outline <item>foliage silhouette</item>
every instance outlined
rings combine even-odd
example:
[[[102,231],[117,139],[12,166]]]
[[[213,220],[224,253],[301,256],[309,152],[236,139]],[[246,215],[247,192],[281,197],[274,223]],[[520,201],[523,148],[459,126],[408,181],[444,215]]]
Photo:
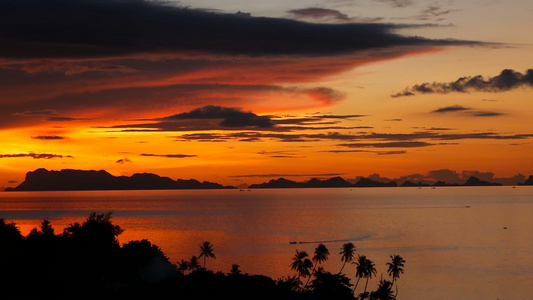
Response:
[[[351,287],[350,278],[341,273],[333,274],[324,270],[320,264],[328,259],[329,252],[324,244],[317,245],[313,258],[314,265],[306,252],[296,250],[291,266],[297,275],[276,280],[262,275],[250,275],[242,272],[237,264],[232,265],[230,273],[215,272],[200,267],[199,257],[193,256],[188,260],[182,259],[176,264],[172,264],[160,248],[147,240],[131,241],[120,245],[117,238],[124,230],[112,222],[111,213],[105,214],[92,213],[84,222],[71,224],[58,235],[49,221],[45,220],[24,238],[16,224],[0,219],[0,271],[0,290],[3,298],[176,298],[180,299],[213,298],[326,299],[355,299]],[[372,262],[364,256],[359,256],[358,261],[362,269],[358,277],[368,279],[362,296],[373,299],[396,299],[391,290],[393,283],[389,281],[381,281],[376,292],[365,292],[368,281],[376,272]],[[200,245],[205,264],[206,259],[214,256],[212,243],[205,242]],[[307,277],[310,285],[302,287],[301,277]],[[404,264],[396,264],[402,271]]]

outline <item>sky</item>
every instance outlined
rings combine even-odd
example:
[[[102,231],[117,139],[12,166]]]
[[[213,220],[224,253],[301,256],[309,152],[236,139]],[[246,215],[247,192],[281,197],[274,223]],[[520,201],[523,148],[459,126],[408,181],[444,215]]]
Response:
[[[39,168],[60,169],[106,170],[116,176],[147,172],[178,179],[193,178],[238,186],[283,177],[297,181],[338,176],[348,179],[365,176],[384,181],[390,179],[460,182],[474,175],[484,180],[511,182],[522,181],[533,173],[531,120],[533,116],[533,36],[528,32],[533,25],[533,2],[519,0],[505,1],[483,0],[461,1],[373,0],[216,1],[212,0],[155,1],[133,0],[3,0],[0,7],[0,187],[16,186],[24,180],[25,173]]]

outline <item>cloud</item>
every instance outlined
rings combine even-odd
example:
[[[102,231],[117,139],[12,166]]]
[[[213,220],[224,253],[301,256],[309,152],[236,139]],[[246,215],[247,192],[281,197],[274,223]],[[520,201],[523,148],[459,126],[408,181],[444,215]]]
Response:
[[[458,105],[454,105],[452,106],[444,107],[436,109],[437,110],[432,111],[432,113],[442,113],[453,112],[470,110],[470,108],[465,107]]]
[[[481,111],[479,112],[475,112],[471,115],[478,117],[490,117],[506,115],[504,113],[494,112],[485,111]]]
[[[350,143],[340,144],[339,146],[347,147],[352,148],[406,148],[425,147],[435,145],[430,143],[418,141],[408,141],[406,142],[395,142],[373,143]]]
[[[410,5],[413,3],[412,0],[373,0],[377,2],[390,4],[396,7],[405,7]]]
[[[209,105],[204,107],[193,110],[192,111],[166,117],[162,119],[167,121],[180,120],[216,120],[221,119],[222,121],[218,124],[222,127],[250,127],[269,128],[274,126],[274,124],[268,116],[259,116],[251,112],[244,112],[239,109]]]
[[[256,153],[260,155],[265,155],[270,157],[273,158],[306,158],[306,156],[298,155],[295,153],[291,151],[261,151]]]
[[[64,136],[33,136],[30,138],[34,139],[47,140],[63,140],[68,138]]]
[[[421,20],[434,20],[441,21],[445,20],[444,16],[449,14],[453,12],[457,12],[461,10],[457,10],[451,9],[444,10],[441,6],[437,5],[431,5],[421,11],[419,15],[415,17],[416,19]]]
[[[8,0],[0,2],[0,27],[11,29],[0,34],[0,57],[36,57],[40,58],[61,57],[95,57],[136,53],[175,51],[187,51],[214,52],[223,54],[266,55],[325,55],[347,53],[371,48],[396,46],[429,44],[440,45],[458,43],[444,40],[430,40],[418,37],[405,37],[391,32],[397,27],[392,24],[314,24],[279,18],[252,17],[241,14],[223,14],[217,12],[180,7],[163,2],[138,0],[125,1],[117,0],[100,1],[82,0],[54,0],[44,2],[40,0]],[[396,6],[404,6],[411,2],[406,0],[388,0]]]
[[[31,152],[29,153],[8,154],[0,154],[0,158],[17,158],[30,157],[34,159],[45,159],[64,158],[74,158],[70,155],[60,155],[56,154],[40,153],[35,153]]]
[[[178,154],[154,154],[142,153],[141,156],[150,157],[155,157],[174,158],[186,158],[197,157],[197,155]]]
[[[448,183],[455,183],[459,184],[464,182],[463,178],[461,178],[457,172],[452,170],[446,169],[441,169],[439,170],[435,170],[429,171],[428,176],[428,178],[430,178],[436,181],[442,181]]]
[[[128,158],[123,158],[118,160],[115,162],[119,164],[132,163],[132,161]]]
[[[348,173],[319,173],[303,174],[277,173],[274,173],[270,174],[256,174],[236,175],[228,176],[228,178],[269,178],[290,177],[332,177],[339,176],[347,174]]]
[[[305,19],[319,21],[326,21],[347,22],[352,20],[348,15],[344,14],[337,10],[322,8],[314,7],[309,8],[289,10],[288,13],[292,14],[296,18],[301,19]]]
[[[479,92],[503,92],[522,87],[533,87],[533,69],[528,69],[524,74],[510,69],[503,69],[499,75],[485,79],[481,75],[465,77],[462,77],[453,82],[445,83],[440,83],[438,82],[418,84],[407,88],[403,91],[391,96],[394,97],[411,96],[418,93],[423,94],[429,94],[433,93],[440,94],[446,94],[452,92],[462,92],[462,93],[474,91]]]

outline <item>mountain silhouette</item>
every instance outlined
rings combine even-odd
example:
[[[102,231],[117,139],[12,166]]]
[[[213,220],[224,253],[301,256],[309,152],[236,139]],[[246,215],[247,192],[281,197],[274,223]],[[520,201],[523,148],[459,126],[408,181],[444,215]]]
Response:
[[[398,186],[396,182],[394,181],[392,181],[388,183],[381,182],[372,180],[368,178],[363,178],[365,177],[361,178],[352,186],[357,187],[396,187]]]
[[[179,179],[175,181],[170,178],[148,173],[139,173],[135,174],[130,177],[124,176],[114,176],[103,170],[98,171],[92,170],[80,170],[66,169],[58,171],[49,171],[43,168],[31,171],[26,174],[25,181],[15,188],[7,188],[6,191],[56,191],[89,190],[147,190],[170,189],[234,189],[235,187],[222,185],[206,181],[202,182],[193,179],[187,180]]]
[[[494,183],[486,181],[483,181],[477,178],[477,177],[472,176],[465,182],[464,186],[499,186],[503,185],[499,183]]]
[[[356,184],[352,184],[341,177],[333,177],[333,178],[322,180],[314,178],[306,182],[297,182],[283,178],[281,178],[267,182],[259,184],[253,184],[248,187],[251,189],[274,188],[328,188],[351,187],[395,187],[398,185],[393,181],[389,183],[383,183],[364,178],[360,179]]]
[[[518,183],[518,185],[533,185],[533,175],[530,175],[528,179],[523,183]]]

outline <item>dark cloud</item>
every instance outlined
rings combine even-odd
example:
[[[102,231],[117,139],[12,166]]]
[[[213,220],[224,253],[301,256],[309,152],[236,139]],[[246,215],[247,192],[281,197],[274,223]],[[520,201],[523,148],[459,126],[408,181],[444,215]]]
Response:
[[[440,83],[438,82],[418,84],[407,88],[403,91],[393,95],[391,97],[411,96],[418,93],[423,94],[428,94],[432,93],[441,94],[446,94],[452,92],[468,92],[472,91],[485,92],[502,92],[507,91],[521,87],[533,87],[533,69],[528,69],[524,74],[510,69],[504,69],[499,75],[485,79],[481,75],[466,77],[462,77],[453,82],[447,83]]]
[[[310,7],[312,8],[296,9],[287,11],[296,18],[301,19],[307,19],[319,21],[329,21],[346,22],[352,20],[348,15],[344,14],[337,10],[322,8],[314,7]]]
[[[296,153],[292,151],[261,151],[256,154],[263,155],[265,155],[270,157],[273,158],[306,158],[306,156],[299,155]]]
[[[154,154],[142,153],[141,156],[150,157],[155,157],[174,158],[186,158],[197,157],[197,155],[178,154]]]
[[[233,54],[258,55],[328,55],[352,52],[371,48],[410,45],[448,45],[466,43],[446,40],[430,40],[418,37],[407,37],[392,33],[396,26],[392,24],[362,24],[358,23],[340,24],[316,24],[278,18],[252,17],[239,14],[225,14],[173,6],[168,2],[137,0],[124,1],[120,0],[95,1],[91,0],[53,0],[49,1],[35,0],[5,0],[0,2],[0,28],[5,28],[0,33],[0,57],[94,57],[135,53],[174,51],[200,51]],[[411,2],[406,0],[387,0],[397,6],[405,6]]]
[[[391,122],[399,122],[403,121],[403,120],[399,118],[394,118],[396,119],[387,119],[384,121]]]
[[[233,140],[252,142],[258,142],[268,140],[275,140],[283,142],[309,142],[329,140],[332,141],[367,141],[372,140],[386,143],[365,143],[341,144],[341,146],[354,148],[373,147],[377,148],[380,147],[421,147],[435,145],[457,145],[457,143],[450,143],[446,142],[438,143],[431,143],[421,142],[418,140],[443,141],[450,141],[470,139],[487,140],[519,140],[532,138],[533,134],[521,134],[503,135],[493,132],[459,133],[448,133],[446,134],[438,132],[424,131],[404,134],[400,133],[396,134],[382,133],[343,134],[338,132],[334,132],[313,134],[298,134],[278,132],[249,132],[225,133],[203,133],[185,134],[174,137],[178,141],[192,141],[219,142]],[[331,150],[327,152],[344,152],[347,150]]]
[[[68,138],[64,136],[33,136],[30,138],[34,139],[47,140],[63,140]]]
[[[19,182],[18,180],[9,180],[8,182],[9,184],[13,184]]]
[[[347,174],[348,173],[333,173],[303,174],[290,174],[278,173],[275,173],[271,174],[256,174],[238,175],[228,176],[228,178],[244,178],[248,177],[253,178],[264,178],[262,177],[269,178],[290,177],[332,177],[339,176]]]
[[[441,113],[454,112],[461,111],[470,110],[471,108],[464,107],[459,105],[452,105],[454,106],[443,107],[432,111],[432,113]]]
[[[403,150],[397,151],[381,151],[361,150],[328,150],[326,151],[321,151],[319,152],[334,153],[372,153],[378,155],[390,155],[405,154],[408,152]]]
[[[506,115],[503,113],[493,112],[481,111],[479,112],[475,112],[471,115],[478,117],[492,117]]]
[[[120,159],[115,162],[119,164],[132,163],[132,161],[128,158],[122,158],[124,159]]]
[[[424,128],[424,130],[433,131],[446,131],[453,130],[452,128],[438,127],[432,127],[428,128]]]
[[[162,119],[167,121],[178,120],[203,120],[208,119],[215,120],[219,119],[223,120],[218,124],[222,127],[250,127],[269,128],[274,126],[274,124],[268,116],[259,116],[251,112],[244,112],[239,109],[216,106],[211,105],[196,109],[192,111],[170,116]]]
[[[373,143],[352,143],[340,144],[339,146],[347,147],[352,148],[406,148],[425,147],[435,145],[430,143],[418,141],[406,141],[404,142],[395,142]]]
[[[70,155],[60,155],[56,154],[40,153],[35,153],[31,152],[29,153],[9,154],[0,154],[0,158],[17,158],[30,157],[34,159],[45,159],[64,158],[74,158]]]

